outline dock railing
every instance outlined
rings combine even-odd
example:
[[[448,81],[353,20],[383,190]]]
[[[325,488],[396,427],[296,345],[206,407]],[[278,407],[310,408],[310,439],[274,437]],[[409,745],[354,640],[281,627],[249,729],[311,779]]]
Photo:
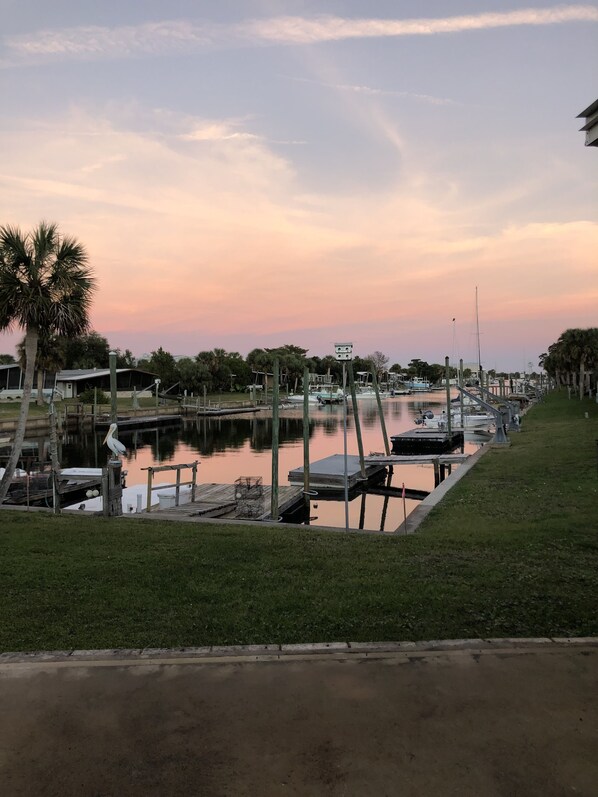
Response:
[[[140,469],[148,472],[146,512],[151,513],[151,497],[152,491],[166,488],[175,487],[175,506],[179,506],[180,500],[180,486],[191,485],[191,502],[195,502],[195,496],[198,460],[191,463],[172,465],[152,466]],[[153,487],[153,477],[155,473],[164,471],[176,471],[176,481],[172,484],[160,484]],[[184,469],[192,469],[192,476],[191,480],[185,482],[181,481],[181,471]]]

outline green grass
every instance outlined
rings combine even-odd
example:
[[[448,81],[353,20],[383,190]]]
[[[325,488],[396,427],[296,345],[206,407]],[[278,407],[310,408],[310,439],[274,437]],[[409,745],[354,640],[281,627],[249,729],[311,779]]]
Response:
[[[359,641],[502,636],[569,636],[598,634],[598,486],[595,439],[598,435],[598,406],[554,394],[528,414],[510,449],[490,451],[433,512],[417,535],[405,539],[317,532],[313,529],[198,525],[8,512],[0,514],[0,650],[233,644],[341,640]]]

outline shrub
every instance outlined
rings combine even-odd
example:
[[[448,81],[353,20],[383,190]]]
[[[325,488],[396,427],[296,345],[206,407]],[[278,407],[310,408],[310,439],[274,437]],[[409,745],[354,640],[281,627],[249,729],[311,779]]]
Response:
[[[94,404],[94,388],[88,388],[79,395],[78,398],[81,403],[85,403]],[[105,393],[101,390],[97,389],[97,404],[110,404],[110,397]]]

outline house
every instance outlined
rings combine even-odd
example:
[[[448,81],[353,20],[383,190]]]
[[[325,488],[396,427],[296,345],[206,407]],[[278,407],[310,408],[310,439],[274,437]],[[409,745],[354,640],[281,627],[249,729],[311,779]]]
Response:
[[[56,374],[56,388],[64,398],[75,398],[88,389],[96,388],[106,393],[110,393],[110,369],[87,369],[63,370]],[[138,393],[154,389],[156,374],[135,368],[121,368],[116,370],[117,393],[121,396],[131,396],[135,389]]]
[[[586,120],[586,122],[580,130],[586,133],[585,142],[585,146],[598,146],[598,100],[595,100],[592,104],[579,114],[577,118],[582,118]]]
[[[18,363],[0,365],[0,399],[11,400],[20,400],[23,392],[24,372]],[[44,373],[44,385],[43,383],[44,394],[46,394],[54,388],[55,381],[54,374]],[[32,399],[37,395],[37,370],[34,374]]]

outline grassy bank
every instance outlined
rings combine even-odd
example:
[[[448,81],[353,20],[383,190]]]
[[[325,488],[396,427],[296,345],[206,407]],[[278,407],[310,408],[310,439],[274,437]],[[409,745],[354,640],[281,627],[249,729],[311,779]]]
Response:
[[[358,641],[493,636],[598,635],[598,484],[595,440],[598,436],[598,405],[554,395],[529,413],[509,449],[490,451],[433,512],[417,535],[409,538],[346,536],[298,528],[290,530],[64,517],[1,511],[0,516],[0,649],[10,650],[351,640]]]

